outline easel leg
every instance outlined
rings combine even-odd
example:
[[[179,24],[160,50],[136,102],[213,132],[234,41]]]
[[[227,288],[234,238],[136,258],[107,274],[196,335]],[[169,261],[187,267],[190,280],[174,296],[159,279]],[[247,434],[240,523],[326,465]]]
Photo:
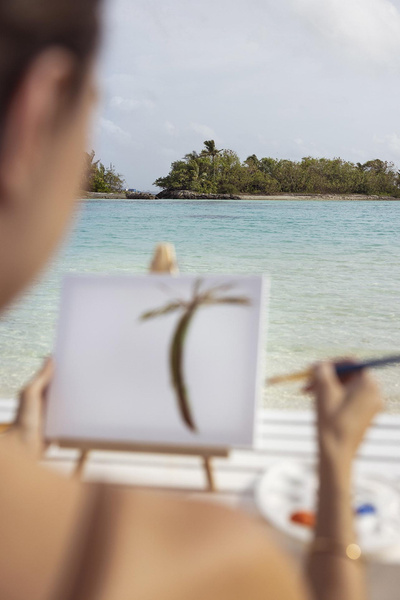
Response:
[[[216,489],[213,470],[212,463],[212,458],[210,457],[203,457],[204,465],[205,470],[207,479],[207,487],[209,491],[214,492],[216,491]]]
[[[79,479],[81,479],[88,459],[89,453],[89,451],[82,451],[82,452],[78,460],[74,471],[73,476]]]

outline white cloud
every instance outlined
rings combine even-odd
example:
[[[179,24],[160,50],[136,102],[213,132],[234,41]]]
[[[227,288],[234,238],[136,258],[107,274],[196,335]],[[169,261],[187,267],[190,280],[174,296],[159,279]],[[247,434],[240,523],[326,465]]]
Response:
[[[176,136],[177,134],[177,129],[175,125],[171,122],[170,121],[166,121],[164,124],[164,128],[167,133],[172,136]]]
[[[374,136],[374,141],[378,144],[384,145],[394,154],[400,156],[400,135],[395,133],[391,133],[384,136]]]
[[[389,0],[288,0],[294,12],[305,21],[320,36],[330,43],[339,52],[356,59],[368,62],[372,61],[375,65],[384,66],[399,65],[400,45],[400,13],[397,7]]]
[[[177,158],[177,154],[176,150],[172,148],[162,147],[158,150],[158,151],[161,155],[166,157],[170,160],[176,159]]]
[[[154,109],[155,105],[154,101],[147,99],[142,99],[140,100],[124,98],[120,96],[113,96],[110,101],[110,107],[123,111],[130,112],[142,108],[150,110]]]
[[[133,87],[135,83],[135,79],[132,74],[126,73],[122,73],[116,72],[102,78],[102,82],[104,86],[113,89],[117,89],[119,94],[122,90],[129,90]]]
[[[193,72],[199,70],[218,71],[262,63],[266,59],[260,49],[271,42],[274,31],[269,18],[265,18],[266,4],[272,4],[274,0],[250,0],[248,5],[242,0],[205,0],[196,3],[185,0],[148,0],[135,3],[136,22],[141,24],[142,30],[153,50],[147,55],[151,65],[163,63],[170,68],[182,68],[189,69]],[[123,5],[132,5],[131,0],[118,0]],[[159,46],[163,47],[162,53],[156,54]]]
[[[217,136],[214,130],[210,127],[206,125],[194,122],[193,122],[189,124],[189,129],[194,132],[202,136],[207,139],[214,139],[215,141],[219,141]]]
[[[100,117],[99,124],[100,131],[105,133],[117,141],[124,144],[131,143],[132,137],[130,133],[124,130],[111,120]]]

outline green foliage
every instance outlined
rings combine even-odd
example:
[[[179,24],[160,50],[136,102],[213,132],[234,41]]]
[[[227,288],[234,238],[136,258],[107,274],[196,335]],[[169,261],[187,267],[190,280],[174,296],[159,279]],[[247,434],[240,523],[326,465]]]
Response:
[[[251,155],[242,163],[236,153],[231,150],[217,150],[214,140],[208,140],[203,143],[205,147],[199,154],[194,151],[188,154],[181,160],[172,163],[170,173],[166,176],[158,179],[153,183],[162,189],[183,190],[205,193],[220,193],[266,195],[285,193],[310,194],[351,194],[384,195],[400,197],[400,172],[395,169],[394,164],[377,159],[361,164],[356,164],[337,158],[332,159],[305,157],[300,161],[280,160],[268,157],[259,159],[255,154]]]
[[[115,168],[112,164],[107,168],[99,160],[95,161],[95,152],[92,150],[90,154],[86,153],[86,181],[84,185],[84,189],[89,192],[112,193],[117,193],[121,192],[125,189],[126,185],[122,175],[116,172]]]

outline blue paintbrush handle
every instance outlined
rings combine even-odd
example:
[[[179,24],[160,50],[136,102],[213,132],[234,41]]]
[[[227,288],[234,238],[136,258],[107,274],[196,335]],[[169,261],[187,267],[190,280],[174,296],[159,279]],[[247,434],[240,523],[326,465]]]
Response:
[[[384,367],[396,364],[400,364],[400,355],[396,355],[378,359],[373,359],[365,361],[353,363],[335,363],[335,369],[338,376],[343,376],[368,368],[375,368]],[[270,378],[266,381],[270,385],[292,382],[311,378],[313,373],[312,369],[308,369],[303,371],[286,375],[278,376]]]
[[[380,359],[374,359],[357,363],[351,364],[339,364],[335,365],[335,369],[338,376],[349,374],[355,372],[362,370],[366,368],[376,368],[388,366],[395,364],[400,364],[400,355],[396,355]]]

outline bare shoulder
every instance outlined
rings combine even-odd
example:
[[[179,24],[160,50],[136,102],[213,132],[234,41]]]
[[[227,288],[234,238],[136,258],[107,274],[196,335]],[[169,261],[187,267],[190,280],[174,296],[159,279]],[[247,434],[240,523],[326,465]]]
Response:
[[[72,563],[70,548],[77,548],[84,524],[90,515],[89,495],[86,489],[75,481],[68,480],[38,465],[26,452],[13,435],[9,434],[1,439],[0,458],[0,468],[3,484],[0,488],[0,598],[29,598],[35,600],[50,598],[59,581],[61,575]]]
[[[101,588],[95,593],[95,598],[119,600],[127,592],[144,600],[199,600],[213,598],[232,600],[268,599],[304,600],[305,596],[301,582],[292,565],[280,551],[270,543],[266,529],[261,523],[236,510],[230,509],[209,501],[194,501],[175,495],[147,492],[109,489],[104,509],[108,530],[103,543],[108,550],[101,567],[103,576]]]

